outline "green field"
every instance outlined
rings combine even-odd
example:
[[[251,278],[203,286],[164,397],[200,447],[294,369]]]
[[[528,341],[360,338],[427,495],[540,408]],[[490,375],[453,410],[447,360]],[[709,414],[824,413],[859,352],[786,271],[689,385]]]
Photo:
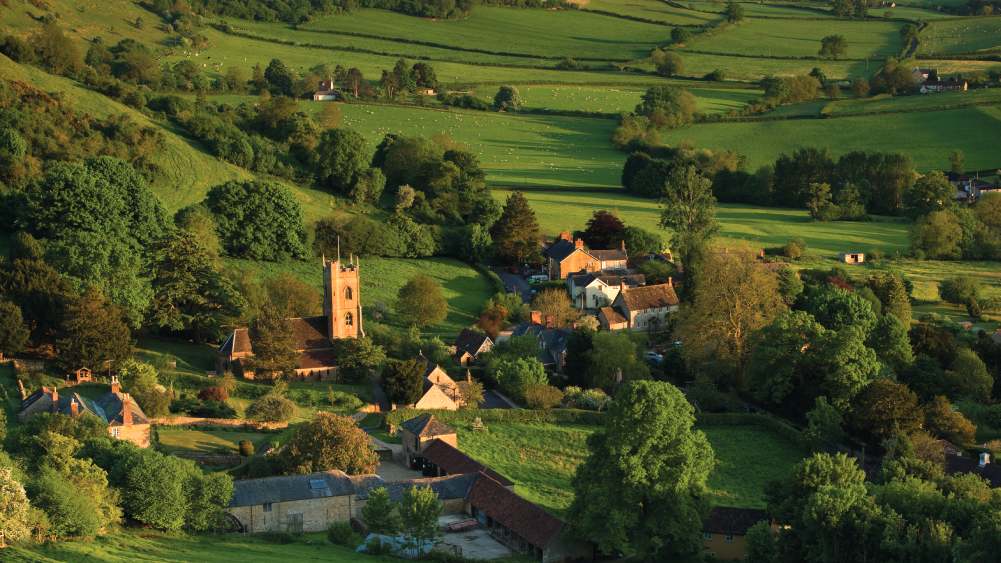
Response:
[[[848,45],[846,58],[885,57],[899,54],[902,45],[899,34],[900,23],[875,21],[857,22],[838,20],[795,20],[746,19],[742,22],[727,28],[722,32],[699,37],[690,42],[689,49],[725,53],[761,56],[816,57],[820,46],[820,39],[826,35],[837,34],[844,36]]]
[[[830,102],[824,105],[820,113],[834,116],[889,112],[926,112],[946,107],[956,107],[966,105],[995,104],[1001,105],[1001,89],[981,89],[964,92],[944,92],[935,94],[902,96],[895,97],[884,94],[862,99],[847,99]]]
[[[749,242],[762,247],[783,246],[789,239],[797,237],[804,239],[808,247],[807,252],[831,258],[848,248],[872,249],[876,246],[889,255],[907,248],[907,224],[896,220],[880,220],[865,222],[818,222],[811,219],[806,211],[776,208],[763,208],[734,204],[720,204],[716,210],[721,229],[719,236],[727,243]],[[595,210],[605,209],[616,212],[626,224],[640,227],[661,234],[667,244],[670,237],[665,231],[660,231],[657,225],[660,213],[657,201],[628,195],[622,192],[596,193],[527,190],[525,194],[537,216],[544,233],[554,235],[563,230],[582,229]],[[494,192],[496,197],[503,200],[510,192],[499,189]]]
[[[485,277],[469,266],[457,260],[445,258],[417,259],[374,258],[361,259],[362,301],[366,309],[366,320],[372,320],[376,310],[384,306],[390,313],[384,321],[402,327],[392,310],[398,290],[410,279],[419,274],[427,275],[441,284],[445,298],[448,302],[448,315],[442,324],[427,329],[423,332],[428,335],[438,335],[448,339],[455,336],[459,331],[475,322],[485,301],[493,294],[493,289]],[[229,259],[225,262],[229,268],[250,272],[256,279],[264,280],[284,272],[289,273],[321,290],[322,278],[318,258],[314,261],[294,261],[275,263]]]
[[[460,49],[473,49],[556,58],[568,56],[580,59],[629,60],[647,56],[652,48],[667,41],[669,30],[663,26],[627,20],[574,10],[544,10],[478,6],[468,18],[441,20],[414,17],[384,10],[361,9],[345,14],[322,17],[302,26],[305,29],[357,33],[388,39],[430,42]]]
[[[474,458],[516,482],[516,491],[524,497],[556,513],[564,512],[573,499],[570,481],[577,467],[587,456],[586,438],[596,429],[591,426],[568,424],[487,423],[488,431],[473,431],[469,422],[449,422],[458,430],[460,448]],[[717,466],[709,481],[714,504],[731,506],[764,507],[764,486],[768,481],[781,478],[805,453],[794,445],[768,431],[755,427],[727,426],[709,426],[704,429],[716,453]]]
[[[609,86],[601,87],[566,85],[517,85],[526,108],[538,108],[555,110],[612,113],[632,112],[647,88]],[[744,107],[747,103],[760,97],[762,92],[756,89],[716,88],[699,86],[691,87],[685,83],[677,83],[696,96],[698,111],[709,114],[716,113],[724,113]],[[496,90],[492,88],[478,88],[477,92],[483,99],[491,100]]]
[[[249,440],[255,445],[255,449],[259,449],[276,435],[268,433],[243,431],[238,430],[202,429],[165,426],[159,426],[157,432],[161,449],[168,453],[188,452],[193,453],[212,453],[235,454],[239,453],[239,442],[243,440]]]
[[[779,76],[808,74],[813,68],[820,68],[829,78],[847,78],[859,76],[867,76],[878,69],[881,63],[875,60],[869,62],[861,61],[806,59],[785,59],[741,56],[737,54],[694,52],[684,49],[676,49],[675,52],[681,56],[684,67],[683,75],[700,78],[717,69],[723,69],[727,80],[758,81],[767,76],[774,75]]]
[[[829,148],[834,156],[860,149],[888,152],[901,152],[910,156],[919,170],[926,171],[947,168],[949,153],[956,148],[965,152],[967,169],[987,169],[1001,166],[1001,159],[992,146],[1001,130],[1001,106],[949,110],[840,118],[836,120],[792,120],[757,122],[699,124],[681,129],[665,131],[662,136],[667,143],[690,142],[693,146],[720,149],[732,149],[746,155],[751,168],[771,163],[780,155],[804,147]]]
[[[658,0],[577,0],[573,2],[585,10],[596,10],[656,21],[672,25],[695,26],[701,26],[720,19],[714,14],[709,14],[677,7]]]
[[[1001,17],[971,17],[932,22],[920,35],[919,54],[930,54],[941,55],[980,52],[994,52],[1001,49]]]
[[[153,531],[133,531],[129,530],[88,541],[70,541],[26,547],[11,547],[4,550],[2,560],[8,563],[53,563],[72,562],[131,563],[137,561],[171,563],[229,563],[235,560],[250,563],[286,563],[290,561],[309,561],[337,563],[356,563],[360,561],[375,563],[386,563],[400,560],[387,557],[365,556],[361,558],[352,550],[327,543],[323,534],[308,534],[290,544],[267,543],[262,537],[241,535],[169,535]]]

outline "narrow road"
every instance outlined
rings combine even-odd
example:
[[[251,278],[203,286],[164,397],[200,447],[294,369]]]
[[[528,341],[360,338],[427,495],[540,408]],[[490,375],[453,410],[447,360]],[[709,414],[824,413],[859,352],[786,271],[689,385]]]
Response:
[[[503,282],[507,292],[517,292],[521,294],[523,301],[530,302],[532,298],[532,290],[530,285],[522,276],[511,273],[501,268],[494,269]]]

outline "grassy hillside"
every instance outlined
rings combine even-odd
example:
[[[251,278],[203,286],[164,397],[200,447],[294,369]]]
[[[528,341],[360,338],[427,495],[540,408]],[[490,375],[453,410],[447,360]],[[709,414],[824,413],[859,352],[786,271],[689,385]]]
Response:
[[[703,26],[720,18],[714,14],[703,13],[678,7],[658,0],[574,0],[574,4],[585,10],[596,10],[661,22],[672,25],[697,26]]]
[[[836,34],[844,36],[848,45],[846,58],[861,59],[867,57],[884,57],[898,54],[902,47],[899,32],[900,22],[855,22],[843,20],[809,20],[795,21],[771,19],[746,19],[722,32],[698,37],[689,43],[690,49],[746,55],[790,57],[816,57],[820,46],[820,39],[827,35]]]
[[[1001,49],[1001,17],[972,17],[933,22],[921,32],[920,37],[919,53],[940,55],[979,52],[995,52]]]

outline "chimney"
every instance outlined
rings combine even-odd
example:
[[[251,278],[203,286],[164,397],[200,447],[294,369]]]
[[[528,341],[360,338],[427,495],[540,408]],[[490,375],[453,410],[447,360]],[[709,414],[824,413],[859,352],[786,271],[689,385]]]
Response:
[[[673,287],[673,276],[669,276],[667,281],[667,285],[670,287]]]
[[[981,452],[979,455],[978,466],[982,469],[990,463],[990,454],[986,452]]]
[[[530,322],[533,324],[542,324],[542,315],[541,311],[533,310],[530,313]]]
[[[70,405],[70,414],[74,417],[78,416],[79,412],[79,405],[76,399],[72,397]]]
[[[621,242],[620,240],[620,247],[623,252],[626,252],[626,244],[624,238]]]
[[[132,412],[129,406],[130,400],[130,396],[127,394],[123,394],[122,401],[122,424],[126,426],[133,424],[132,416]]]
[[[53,387],[51,393],[52,409],[55,413],[58,409],[59,396],[57,388]],[[44,387],[43,390],[44,392]]]
[[[121,391],[120,384],[117,376],[112,376],[111,381],[111,392],[118,395]]]
[[[559,235],[560,240],[566,240],[564,241],[572,242],[572,237],[570,231],[562,231]]]
[[[584,247],[584,243],[582,239],[579,238],[575,240],[575,248],[578,249],[583,249]]]

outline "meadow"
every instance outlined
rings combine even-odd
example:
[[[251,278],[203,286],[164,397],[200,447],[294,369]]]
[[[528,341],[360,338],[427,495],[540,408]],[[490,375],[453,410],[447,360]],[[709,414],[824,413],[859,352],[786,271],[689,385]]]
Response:
[[[922,31],[919,37],[920,41],[918,50],[918,54],[941,55],[982,52],[995,52],[1001,49],[1001,17],[970,17],[931,22],[927,28]]]
[[[686,9],[658,0],[573,0],[575,4],[583,10],[593,10],[607,12],[632,17],[636,17],[671,25],[690,26],[703,26],[720,19],[717,15]]]
[[[566,111],[584,111],[616,114],[633,111],[647,88],[632,87],[554,85],[516,85],[523,99],[523,106],[528,109],[542,109]],[[750,102],[760,97],[762,92],[758,89],[715,87],[698,85],[693,87],[679,81],[671,84],[684,87],[696,97],[697,111],[708,114],[725,113],[734,110],[739,110]],[[476,89],[478,96],[491,101],[496,90],[489,87]]]
[[[817,57],[821,38],[828,35],[837,34],[844,36],[848,46],[845,58],[856,59],[897,55],[903,49],[899,33],[900,23],[877,21],[856,22],[841,20],[802,20],[747,19],[727,27],[724,31],[697,37],[688,44],[689,49],[712,52],[771,57]]]
[[[909,155],[920,171],[939,170],[948,166],[948,154],[957,148],[965,153],[967,168],[971,170],[997,168],[1001,163],[993,144],[1001,127],[1001,107],[993,106],[940,111],[917,112],[840,118],[836,121],[819,119],[697,124],[689,127],[662,132],[663,141],[672,144],[687,142],[697,147],[735,150],[747,156],[748,163],[752,168],[773,162],[780,154],[804,147],[828,148],[836,156],[852,150],[899,152]]]
[[[681,75],[700,78],[717,69],[723,70],[727,80],[737,80],[749,82],[757,82],[769,75],[783,76],[808,74],[813,68],[820,68],[829,78],[850,78],[867,75],[879,69],[880,61],[874,60],[869,62],[863,61],[818,59],[814,58],[790,59],[744,56],[738,53],[696,52],[676,47],[675,52],[680,55],[684,66]],[[652,70],[652,65],[638,65],[642,68]]]
[[[362,301],[365,308],[366,321],[379,321],[404,329],[392,308],[400,288],[410,279],[419,274],[427,275],[441,284],[444,296],[448,302],[448,314],[444,322],[423,331],[425,335],[442,337],[450,341],[460,330],[475,322],[478,317],[483,303],[495,292],[490,282],[476,270],[461,261],[445,258],[415,259],[402,259],[372,257],[361,260]],[[322,291],[322,279],[319,261],[256,262],[244,260],[226,259],[226,268],[245,272],[259,280],[265,280],[281,273],[289,273]]]
[[[249,440],[254,444],[255,450],[260,449],[267,444],[274,434],[247,431],[215,429],[188,428],[169,426],[160,426],[156,429],[159,440],[160,449],[171,454],[180,452],[195,453],[212,453],[235,454],[239,453],[239,443],[243,440]]]
[[[587,456],[586,439],[597,427],[575,424],[539,424],[504,422],[487,423],[487,431],[474,431],[467,421],[449,421],[458,430],[460,448],[474,458],[516,482],[515,490],[522,496],[557,514],[564,514],[573,499],[571,480],[576,468]],[[716,454],[717,466],[708,480],[713,504],[746,507],[764,507],[764,487],[767,482],[784,477],[793,464],[806,455],[800,448],[767,430],[755,427],[713,425],[703,428]]]

